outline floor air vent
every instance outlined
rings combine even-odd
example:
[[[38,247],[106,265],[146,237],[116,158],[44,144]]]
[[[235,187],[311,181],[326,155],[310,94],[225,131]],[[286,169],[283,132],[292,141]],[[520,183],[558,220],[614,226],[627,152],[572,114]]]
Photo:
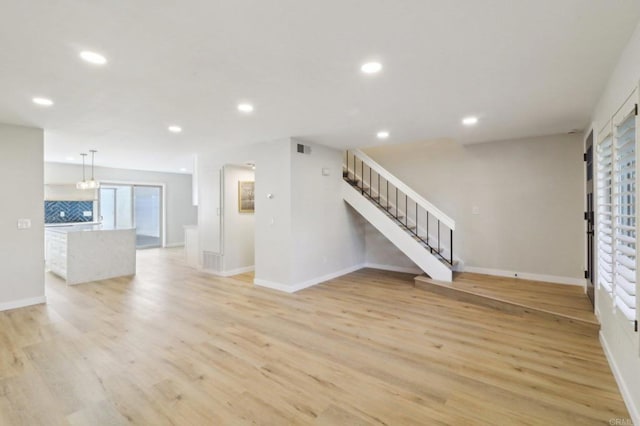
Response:
[[[222,268],[222,255],[213,252],[203,251],[203,259],[202,266],[203,264],[203,269],[212,271],[216,272],[220,272]]]

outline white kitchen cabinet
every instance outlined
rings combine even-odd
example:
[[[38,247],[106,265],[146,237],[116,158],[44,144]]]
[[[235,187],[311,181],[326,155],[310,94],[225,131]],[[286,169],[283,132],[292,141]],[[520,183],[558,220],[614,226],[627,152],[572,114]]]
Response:
[[[75,184],[46,184],[44,193],[46,201],[94,201],[98,199],[98,194],[96,189],[78,189]]]

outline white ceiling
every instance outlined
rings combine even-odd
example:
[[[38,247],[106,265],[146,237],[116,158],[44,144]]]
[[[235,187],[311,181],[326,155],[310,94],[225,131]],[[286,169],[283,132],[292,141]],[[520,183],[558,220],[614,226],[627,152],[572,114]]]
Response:
[[[640,18],[640,2],[629,0],[319,0],[113,0],[37,0],[3,2],[0,17],[0,122],[45,128],[46,160],[64,162],[93,147],[99,151],[95,162],[100,165],[153,170],[177,171],[191,166],[193,152],[293,136],[337,147],[376,145],[375,132],[386,128],[392,133],[387,143],[411,142],[445,137],[468,143],[565,132],[584,128],[622,49]],[[77,58],[81,49],[103,53],[110,62],[101,68],[87,64]],[[385,69],[376,76],[364,76],[359,70],[361,63],[372,59],[381,61]],[[247,117],[235,109],[241,100],[255,104],[256,111]],[[31,103],[33,96],[51,97],[56,105],[47,109]],[[463,116],[474,114],[481,119],[475,128],[465,128],[459,123]],[[169,124],[179,124],[184,130],[179,136],[166,131]]]

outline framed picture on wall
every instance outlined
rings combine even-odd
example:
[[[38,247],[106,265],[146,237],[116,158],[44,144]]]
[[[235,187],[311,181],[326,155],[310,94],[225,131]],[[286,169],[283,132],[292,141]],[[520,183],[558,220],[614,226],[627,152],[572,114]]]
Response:
[[[254,213],[255,209],[255,181],[239,181],[238,197],[239,213]]]

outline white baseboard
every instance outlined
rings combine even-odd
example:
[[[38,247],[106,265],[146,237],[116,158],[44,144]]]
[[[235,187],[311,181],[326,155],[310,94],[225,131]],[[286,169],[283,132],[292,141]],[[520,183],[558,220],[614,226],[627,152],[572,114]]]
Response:
[[[298,290],[292,286],[284,284],[255,278],[253,283],[258,286],[267,288],[284,292],[289,293],[293,293]]]
[[[464,266],[464,272],[468,272],[505,277],[518,278],[528,280],[539,281],[557,284],[572,285],[586,287],[586,280],[582,278],[577,278],[558,276],[521,272],[486,268],[471,266]]]
[[[254,271],[256,266],[252,265],[250,266],[238,268],[232,270],[224,271],[220,272],[219,275],[226,277]]]
[[[167,248],[184,247],[185,243],[183,242],[178,242],[176,243],[168,243],[163,247]]]
[[[374,263],[365,263],[362,267],[395,272],[409,273],[413,274],[420,275],[424,273],[420,268],[416,267],[406,267],[391,265],[380,264]]]
[[[252,264],[251,266],[237,268],[232,270],[224,271],[217,271],[203,268],[199,268],[200,271],[209,274],[223,277],[227,277],[253,271],[256,269]]]
[[[37,297],[25,299],[8,302],[0,303],[0,311],[2,311],[20,308],[38,304],[46,303],[46,296],[41,296]]]
[[[254,284],[260,286],[264,287],[289,293],[294,293],[301,290],[321,283],[358,270],[363,268],[364,264],[359,264],[354,266],[319,277],[302,282],[290,285],[259,279],[254,279]]]
[[[621,373],[612,355],[610,348],[602,331],[600,331],[599,336],[600,342],[619,388],[632,420],[633,424],[640,425],[640,401],[635,401],[632,397],[624,379],[624,377]]]

